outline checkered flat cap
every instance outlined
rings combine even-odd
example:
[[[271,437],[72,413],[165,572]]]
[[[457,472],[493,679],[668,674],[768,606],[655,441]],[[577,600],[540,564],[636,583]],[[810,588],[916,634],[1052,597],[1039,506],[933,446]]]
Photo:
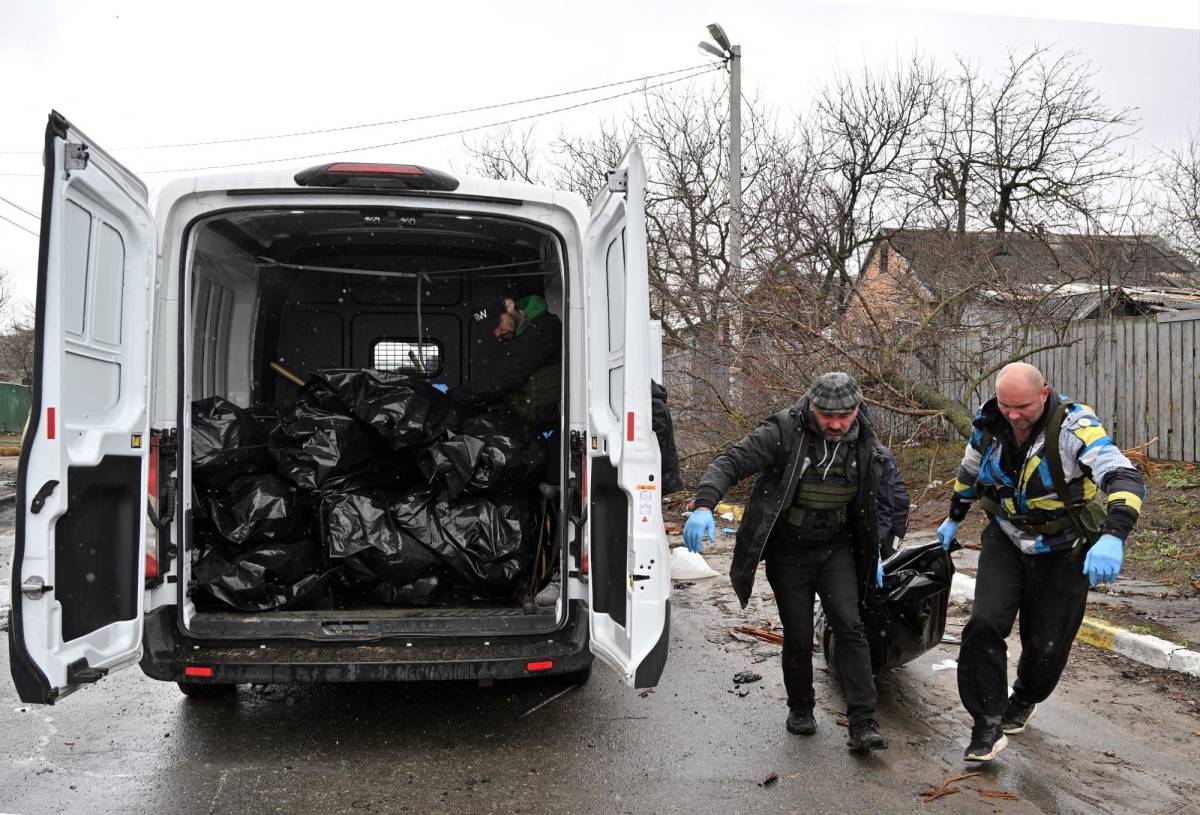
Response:
[[[816,379],[807,393],[810,406],[824,413],[849,413],[859,406],[863,398],[861,388],[855,379],[846,372],[828,372]]]

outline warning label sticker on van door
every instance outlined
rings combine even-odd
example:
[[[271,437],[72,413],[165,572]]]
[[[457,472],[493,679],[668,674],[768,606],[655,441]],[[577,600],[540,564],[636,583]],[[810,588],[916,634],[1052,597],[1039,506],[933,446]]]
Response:
[[[653,512],[653,501],[656,494],[656,489],[655,485],[649,484],[639,484],[637,487],[638,506],[637,511],[638,523],[642,525],[649,525]]]

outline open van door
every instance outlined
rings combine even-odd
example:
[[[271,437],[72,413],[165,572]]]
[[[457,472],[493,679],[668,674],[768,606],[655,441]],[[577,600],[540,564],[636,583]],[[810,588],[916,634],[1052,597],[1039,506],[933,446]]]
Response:
[[[661,514],[660,454],[652,426],[650,389],[651,367],[648,269],[644,206],[645,170],[639,147],[632,145],[616,168],[609,172],[607,188],[594,200],[585,243],[588,426],[589,432],[585,479],[589,495],[588,523],[589,567],[588,592],[592,652],[618,670],[627,683],[639,687],[656,685],[665,665],[669,639],[669,555]]]
[[[151,309],[156,255],[156,234],[146,186],[54,111],[46,131],[31,412],[24,436],[18,476],[9,637],[11,672],[21,700],[44,704],[139,659],[142,638]]]

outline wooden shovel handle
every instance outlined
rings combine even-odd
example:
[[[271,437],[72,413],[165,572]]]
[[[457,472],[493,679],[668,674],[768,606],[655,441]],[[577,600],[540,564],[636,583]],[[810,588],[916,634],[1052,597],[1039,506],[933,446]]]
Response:
[[[297,385],[302,387],[306,384],[305,381],[279,363],[272,361],[270,364],[270,368],[282,377]]]

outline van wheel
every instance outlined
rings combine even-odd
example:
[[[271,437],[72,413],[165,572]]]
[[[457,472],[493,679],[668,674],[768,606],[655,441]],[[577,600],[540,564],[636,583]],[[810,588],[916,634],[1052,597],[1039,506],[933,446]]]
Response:
[[[814,627],[820,642],[825,661],[835,684],[840,686],[840,678],[835,665],[836,655],[836,643],[835,636],[825,617],[823,610],[818,606],[814,623]]]
[[[195,699],[215,699],[229,696],[236,692],[236,685],[219,683],[198,683],[177,681],[178,688],[185,696]]]

